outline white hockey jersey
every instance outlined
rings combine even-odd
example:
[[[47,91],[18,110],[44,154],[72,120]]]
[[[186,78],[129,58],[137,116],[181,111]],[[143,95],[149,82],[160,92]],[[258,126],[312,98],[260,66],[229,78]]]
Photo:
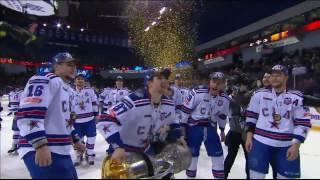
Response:
[[[83,123],[88,122],[94,119],[94,117],[98,115],[98,100],[96,95],[93,89],[91,88],[85,88],[81,90],[74,90],[73,100],[74,108],[74,112],[75,112],[77,116],[76,119],[76,123]]]
[[[194,88],[189,94],[185,100],[182,109],[183,114],[182,115],[182,119],[181,124],[187,124],[192,126],[197,125],[206,125],[210,124],[216,128],[218,123],[220,129],[224,129],[226,124],[226,120],[229,110],[230,98],[222,92],[217,96],[213,96],[209,94],[209,88],[202,86],[197,87],[199,88]]]
[[[16,112],[18,110],[19,106],[19,105],[21,94],[24,91],[20,90],[17,90],[19,91],[11,91],[9,94],[9,99],[8,110],[11,112]]]
[[[109,93],[108,94],[107,93],[103,102],[103,108],[102,113],[105,114],[108,109],[112,106],[113,106],[119,102],[124,97],[129,95],[129,90],[127,88],[124,88],[120,89],[111,89]]]
[[[279,95],[277,95],[274,89],[259,89],[252,97],[250,103],[247,109],[246,116],[247,116],[246,120],[247,126],[255,127],[254,138],[260,142],[270,146],[277,147],[289,147],[292,143],[293,137],[303,143],[309,130],[311,126],[310,121],[310,114],[308,108],[303,107],[303,98],[301,93],[297,91],[292,90],[288,90]]]
[[[180,89],[174,86],[169,87],[172,89],[173,93],[172,97],[169,98],[172,99],[174,102],[176,108],[179,109],[180,109],[183,103],[183,99],[184,99]]]
[[[170,125],[175,132],[176,138],[180,138],[180,128],[179,123],[176,119],[175,114],[175,110],[173,101],[165,97],[162,98],[161,103],[158,107],[154,107],[151,103],[151,101],[148,95],[145,91],[133,93],[125,97],[117,104],[108,110],[107,115],[102,115],[100,120],[97,124],[97,128],[107,141],[114,148],[118,146],[124,148],[128,151],[146,151],[154,138],[154,137],[163,126]]]
[[[223,93],[221,93],[217,96],[212,96],[210,100],[211,112],[210,110],[211,117],[211,121],[214,126],[217,127],[217,122],[218,124],[220,129],[223,130],[225,129],[227,116],[229,115],[229,111],[230,103],[231,100],[230,97]]]
[[[187,125],[187,124],[192,126],[202,124],[207,126],[210,122],[211,116],[210,112],[211,110],[211,106],[210,102],[211,96],[207,87],[201,86],[197,87],[192,90],[184,101],[183,105],[181,109],[182,113],[182,117],[180,121],[181,125]]]
[[[70,155],[71,145],[72,141],[71,134],[75,134],[72,121],[70,118],[70,108],[71,110],[70,98],[72,95],[72,88],[59,77],[52,73],[50,73],[44,76],[36,75],[30,78],[21,96],[20,107],[16,115],[17,119],[17,123],[20,130],[20,134],[22,137],[19,142],[19,155],[21,158],[30,151],[34,151],[33,145],[41,141],[47,141],[47,144],[51,152],[62,155]]]
[[[188,95],[191,90],[187,88],[183,87],[181,88],[180,89],[181,93],[183,97],[183,102],[185,99]]]
[[[101,105],[104,101],[106,97],[110,92],[112,89],[110,88],[104,88],[102,92],[100,93],[99,98],[99,103],[101,103]]]

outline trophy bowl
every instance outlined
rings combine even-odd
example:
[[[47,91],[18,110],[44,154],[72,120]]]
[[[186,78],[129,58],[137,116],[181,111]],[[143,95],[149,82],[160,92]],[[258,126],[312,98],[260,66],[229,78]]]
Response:
[[[102,179],[171,179],[174,174],[184,170],[188,167],[191,162],[192,157],[189,149],[179,144],[173,143],[165,146],[162,152],[154,157],[149,156],[141,152],[127,152],[124,160],[120,162],[112,160],[110,155],[105,158],[102,165],[102,171],[101,175]]]
[[[102,173],[101,175],[102,179],[134,179],[145,178],[154,176],[153,166],[150,160],[146,155],[142,153],[132,152],[127,152],[125,157],[123,161],[120,162],[116,161],[110,159],[111,155],[107,156],[104,160],[102,166]]]

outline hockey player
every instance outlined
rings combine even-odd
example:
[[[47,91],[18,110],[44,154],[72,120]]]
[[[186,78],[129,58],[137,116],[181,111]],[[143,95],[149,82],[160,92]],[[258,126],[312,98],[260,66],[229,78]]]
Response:
[[[230,98],[222,92],[224,88],[225,80],[224,74],[220,72],[214,72],[210,77],[210,88],[203,86],[203,85],[193,89],[186,99],[182,108],[183,113],[182,124],[186,127],[187,125],[186,134],[187,142],[193,156],[192,161],[185,174],[190,178],[195,178],[196,176],[199,153],[202,142],[204,141],[208,156],[211,157],[212,163],[212,171],[214,178],[224,178],[223,152],[219,137],[217,133],[217,122],[221,131],[221,141],[224,141],[225,137],[224,130],[226,122],[226,119],[228,112]]]
[[[72,90],[68,83],[75,75],[76,66],[73,57],[68,53],[58,53],[52,61],[54,72],[46,75],[35,75],[30,78],[21,96],[20,107],[17,113],[17,120],[20,131],[22,137],[19,142],[19,155],[23,160],[32,178],[73,179],[77,179],[77,174],[70,155],[71,144],[77,150],[85,150],[84,146],[79,142],[80,138],[78,137],[73,129],[73,122],[70,116],[71,109],[70,100]]]
[[[96,137],[96,124],[95,120],[98,119],[98,102],[97,97],[93,89],[85,86],[85,77],[82,75],[78,75],[75,79],[75,84],[76,88],[74,94],[74,102],[75,108],[76,118],[74,126],[77,133],[82,140],[85,135],[87,139],[86,144],[86,159],[90,165],[94,165],[94,158],[95,156],[94,149]],[[83,154],[78,152],[77,158],[74,166],[79,166],[83,158]]]
[[[173,101],[163,96],[166,81],[163,74],[159,72],[157,72],[150,76],[147,81],[147,88],[133,93],[125,97],[117,104],[108,110],[107,114],[102,116],[100,121],[98,122],[97,127],[100,133],[105,137],[106,141],[110,144],[109,149],[109,153],[113,153],[111,157],[113,160],[120,161],[124,158],[126,151],[147,152],[153,139],[153,137],[159,129],[165,125],[170,125],[175,131],[175,139],[182,143],[184,142],[183,138],[180,138],[180,128],[175,116],[175,110]]]
[[[10,113],[14,115],[12,125],[13,137],[12,146],[8,151],[9,154],[14,153],[16,153],[18,148],[18,143],[20,135],[19,128],[17,127],[16,114],[17,110],[18,112],[19,107],[20,95],[21,97],[22,90],[18,89],[20,88],[15,88],[15,90],[10,92],[9,95],[9,101],[8,108],[10,112]]]
[[[128,89],[123,87],[123,77],[121,76],[117,76],[116,81],[116,88],[110,90],[109,93],[105,94],[105,98],[103,102],[103,106],[102,113],[105,114],[108,109],[112,106],[113,106],[119,102],[120,102],[121,99],[129,94],[129,90]]]
[[[270,82],[272,88],[266,89],[262,89],[256,92],[251,99],[249,106],[247,110],[246,119],[248,130],[246,142],[246,149],[249,153],[249,158],[250,178],[257,179],[263,179],[268,172],[269,164],[272,160],[275,163],[277,172],[277,178],[296,178],[300,177],[300,165],[299,150],[301,143],[303,143],[311,126],[310,121],[310,115],[308,109],[304,107],[302,94],[300,92],[286,89],[286,85],[288,78],[288,71],[286,67],[282,65],[277,65],[272,68]]]

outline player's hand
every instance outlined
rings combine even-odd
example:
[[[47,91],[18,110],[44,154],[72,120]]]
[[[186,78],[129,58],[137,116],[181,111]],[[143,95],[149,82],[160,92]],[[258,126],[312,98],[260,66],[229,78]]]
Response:
[[[222,132],[221,130],[220,134],[221,142],[224,142],[226,138],[226,136],[223,130]]]
[[[252,144],[253,134],[250,132],[248,132],[247,135],[245,147],[246,147],[246,151],[249,152],[250,152],[252,148]]]
[[[181,136],[177,141],[177,142],[186,148],[189,147],[187,145],[187,141],[186,143],[184,136]]]
[[[74,150],[75,150],[82,154],[86,151],[86,148],[84,144],[80,141],[78,142],[74,144],[73,143]]]
[[[122,148],[118,148],[112,153],[111,160],[115,161],[120,162],[124,160],[126,153],[125,155],[125,150]]]
[[[35,159],[35,164],[41,167],[47,167],[51,165],[52,164],[52,160],[51,153],[48,146],[46,145],[42,147],[40,147],[40,148],[36,150]]]
[[[299,152],[300,144],[295,143],[288,149],[287,154],[287,160],[289,161],[293,161],[297,159],[299,155]]]

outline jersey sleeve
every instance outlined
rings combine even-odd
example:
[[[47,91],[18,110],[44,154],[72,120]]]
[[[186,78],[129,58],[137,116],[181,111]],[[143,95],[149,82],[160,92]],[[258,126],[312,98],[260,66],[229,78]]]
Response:
[[[98,100],[97,96],[94,91],[93,88],[90,92],[90,97],[92,104],[94,116],[97,116],[98,114]]]
[[[133,108],[134,106],[130,98],[126,97],[114,106],[109,109],[108,110],[106,114],[101,115],[100,119],[97,124],[97,128],[109,144],[113,146],[113,148],[122,147],[123,143],[120,137],[119,129],[120,130],[121,129],[121,125],[128,122],[128,121],[132,115]]]
[[[308,132],[309,131],[311,127],[310,116],[309,108],[303,106],[303,102],[302,98],[295,100],[299,102],[295,103],[292,104],[297,106],[294,109],[293,116],[294,128],[293,132],[294,136],[294,138],[298,140],[302,143],[304,142]]]
[[[40,145],[48,143],[46,136],[44,125],[45,117],[47,110],[54,96],[58,90],[60,85],[61,85],[57,79],[57,76],[53,76],[52,79],[48,78],[39,77],[31,78],[28,82],[21,96],[20,107],[16,115],[17,119],[17,123],[20,130],[20,135],[26,138],[30,144],[32,144],[35,149]]]
[[[255,129],[257,121],[259,117],[260,107],[260,103],[259,94],[261,93],[255,93],[251,98],[250,102],[246,111],[246,123],[249,131],[253,131]]]
[[[182,106],[181,107],[181,115],[180,124],[185,126],[187,123],[191,113],[195,106],[196,102],[196,94],[194,90],[192,90],[187,96],[184,101]]]

